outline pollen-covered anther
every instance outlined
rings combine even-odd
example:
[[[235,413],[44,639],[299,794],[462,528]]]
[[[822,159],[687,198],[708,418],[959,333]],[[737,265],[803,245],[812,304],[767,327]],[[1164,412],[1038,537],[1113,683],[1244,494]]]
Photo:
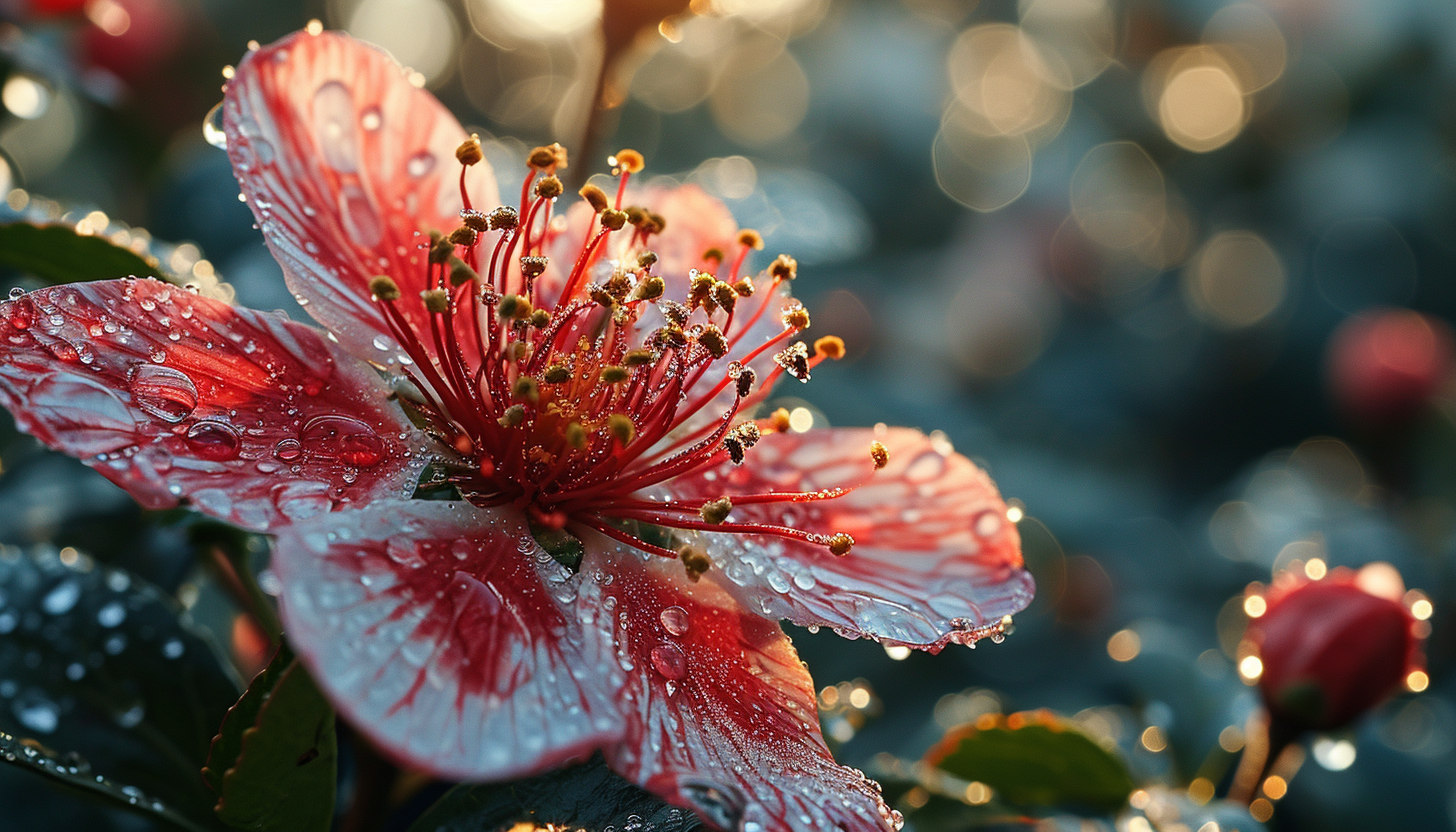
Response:
[[[676,325],[669,324],[656,330],[653,335],[654,341],[659,347],[681,349],[687,345],[687,337],[682,328]]]
[[[746,448],[751,448],[758,442],[762,435],[760,430],[756,423],[752,422],[744,422],[737,427],[734,432],[744,444]]]
[[[463,224],[468,227],[477,232],[482,232],[490,230],[490,217],[486,214],[480,211],[472,209],[461,209],[460,216]]]
[[[559,178],[553,175],[547,175],[538,180],[535,185],[535,194],[539,197],[547,199],[553,199],[560,196],[564,191],[564,186]]]
[[[565,169],[568,165],[567,150],[557,142],[547,146],[539,146],[533,149],[528,157],[528,164],[533,168],[543,170],[553,167]]]
[[[754,229],[741,229],[738,235],[738,240],[739,244],[755,250],[761,250],[764,246],[764,241],[762,235]]]
[[[733,312],[736,302],[738,296],[733,287],[724,282],[720,281],[714,284],[712,298],[725,312]]]
[[[680,327],[686,324],[692,312],[684,305],[671,300],[658,302],[657,306],[666,321]]]
[[[511,428],[521,425],[524,421],[526,414],[525,406],[520,404],[515,404],[506,408],[501,417],[496,420],[501,427]]]
[[[501,298],[497,310],[500,317],[506,319],[524,320],[530,317],[534,311],[529,300],[523,296],[516,294],[508,294]]]
[[[802,305],[795,302],[783,311],[782,320],[784,325],[797,331],[801,331],[810,327],[810,317],[807,311]]]
[[[699,510],[699,514],[704,521],[714,525],[723,523],[727,518],[733,507],[730,498],[725,496],[705,503]]]
[[[579,450],[586,447],[589,436],[585,428],[579,422],[571,422],[564,430],[563,435],[567,443],[571,448]]]
[[[679,557],[683,564],[688,578],[693,582],[697,582],[703,574],[710,570],[712,564],[712,560],[704,549],[690,545],[683,545],[677,551]]]
[[[520,258],[520,264],[522,275],[528,280],[533,280],[543,274],[549,264],[549,258],[544,256],[532,255]]]
[[[658,262],[658,255],[652,251],[644,251],[638,255],[637,260],[639,267],[644,269],[649,268]]]
[[[517,379],[512,389],[512,394],[514,398],[528,401],[533,403],[539,400],[539,387],[535,378],[528,376],[523,376]]]
[[[753,295],[755,290],[755,286],[749,278],[745,277],[738,280],[733,286],[735,293],[742,297],[749,297]]]
[[[889,458],[889,453],[887,448],[881,441],[876,440],[871,442],[870,449],[870,455],[873,461],[875,470],[883,469],[888,464]]]
[[[536,309],[531,314],[528,320],[530,325],[539,329],[544,328],[550,323],[550,315],[546,310],[540,309]]]
[[[711,313],[712,310],[709,306],[715,304],[712,296],[713,288],[717,281],[714,275],[704,272],[696,272],[691,275],[688,296],[689,305],[695,308],[701,306]]]
[[[639,206],[629,206],[622,210],[627,214],[627,222],[635,227],[641,227],[648,217],[648,212]]]
[[[428,289],[420,292],[421,297],[427,310],[432,313],[442,314],[449,309],[449,293],[443,289]]]
[[[642,154],[636,150],[624,148],[618,151],[614,156],[616,166],[627,173],[639,173],[645,167],[645,160]]]
[[[617,300],[605,286],[593,285],[588,288],[588,295],[592,301],[601,306],[610,308],[616,305]]]
[[[553,364],[546,369],[543,375],[544,382],[551,384],[560,384],[572,379],[572,373],[570,369],[563,364]]]
[[[810,375],[808,348],[803,342],[799,341],[773,356],[773,360],[789,374],[801,382],[808,382]]]
[[[723,439],[723,447],[728,451],[730,458],[735,465],[740,464],[744,461],[746,452],[743,442],[735,435],[729,435]]]
[[[452,241],[433,231],[431,235],[432,241],[428,256],[429,263],[440,265],[447,263],[454,254],[455,245]]]
[[[813,345],[814,356],[821,356],[830,360],[838,360],[844,357],[846,351],[844,341],[838,336],[831,335],[818,338]]]
[[[791,256],[784,254],[779,254],[769,267],[769,273],[774,277],[781,280],[791,281],[797,277],[797,261]]]
[[[462,225],[451,232],[447,239],[451,244],[468,247],[473,246],[478,239],[478,232],[467,225]]]
[[[665,217],[658,213],[654,212],[648,212],[647,220],[641,226],[645,234],[659,234],[664,231],[667,223]]]
[[[751,368],[743,367],[736,378],[736,391],[738,398],[746,398],[752,391],[756,383],[756,372]]]
[[[653,363],[657,360],[657,355],[653,350],[644,348],[637,348],[628,351],[623,358],[623,363],[628,367],[632,367],[648,365]]]
[[[606,384],[617,384],[626,381],[630,375],[630,371],[625,367],[614,365],[605,366],[601,371],[600,376],[601,381]]]
[[[636,435],[636,427],[630,418],[624,414],[614,413],[608,417],[606,425],[608,434],[614,438],[620,445],[624,447],[632,442]]]
[[[784,433],[789,431],[791,423],[789,411],[785,408],[778,408],[772,412],[768,418],[772,430],[777,433]]]
[[[589,205],[595,213],[600,214],[610,207],[610,202],[605,192],[598,186],[589,183],[581,187],[578,193]]]
[[[507,230],[514,229],[519,221],[519,215],[516,208],[509,206],[500,206],[491,211],[489,215],[490,228],[498,230]]]
[[[848,534],[842,532],[832,535],[829,539],[827,545],[830,552],[837,556],[842,556],[848,553],[855,543],[854,538]]]
[[[604,228],[613,231],[621,229],[627,222],[627,214],[623,211],[608,209],[601,212],[600,220]]]
[[[728,348],[727,340],[723,333],[715,326],[706,326],[697,336],[697,342],[706,349],[713,358],[721,358],[727,354]]]
[[[482,161],[484,157],[479,136],[476,134],[472,134],[458,146],[455,153],[457,159],[462,165],[472,166]]]
[[[474,269],[458,257],[452,257],[449,262],[449,277],[451,285],[457,287],[469,282],[478,281],[478,275]]]
[[[717,247],[710,247],[703,252],[702,257],[703,260],[717,264],[721,264],[725,257],[723,250]]]
[[[401,295],[399,287],[393,279],[385,275],[378,275],[371,278],[369,282],[369,288],[372,295],[378,300],[388,302],[398,300]]]
[[[662,296],[665,290],[665,282],[663,278],[656,276],[649,276],[637,283],[628,298],[630,300],[654,300]]]

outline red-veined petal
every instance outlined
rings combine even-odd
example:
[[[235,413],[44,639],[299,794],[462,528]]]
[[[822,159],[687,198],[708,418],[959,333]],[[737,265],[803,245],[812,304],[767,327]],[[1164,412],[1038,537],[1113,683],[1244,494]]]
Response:
[[[396,352],[381,314],[370,300],[369,278],[380,273],[393,278],[403,293],[397,304],[419,333],[430,331],[419,292],[426,287],[426,251],[429,230],[447,233],[460,225],[459,165],[453,151],[467,136],[456,120],[430,93],[413,85],[402,68],[387,53],[341,34],[299,32],[246,56],[228,83],[224,103],[224,125],[233,168],[272,252],[282,266],[289,286],[315,318],[332,330],[349,351],[368,360],[388,364]],[[476,207],[488,210],[499,203],[491,167],[483,161],[468,170],[467,186]]]
[[[963,641],[1026,607],[1033,595],[1032,577],[1022,568],[1019,535],[993,482],[982,470],[943,443],[912,429],[892,428],[883,432],[867,429],[840,429],[767,435],[749,452],[747,461],[675,479],[666,485],[677,496],[711,498],[777,491],[794,493],[866,483],[840,498],[808,502],[735,505],[730,520],[787,525],[827,534],[845,532],[856,540],[850,553],[836,557],[824,547],[766,535],[708,534],[710,548],[728,586],[750,608],[806,626],[828,626],[847,636],[863,636],[935,650],[952,641]],[[870,442],[877,439],[889,450],[889,465],[871,475]]]
[[[82,459],[152,509],[188,502],[208,515],[261,532],[345,504],[410,494],[427,457],[423,438],[407,421],[374,371],[335,348],[319,332],[276,315],[237,308],[152,279],[123,279],[41,289],[0,304],[0,401],[14,414],[20,426],[51,447]]]
[[[632,666],[622,704],[628,721],[623,743],[605,749],[611,767],[674,804],[693,809],[722,829],[768,832],[884,832],[898,827],[898,817],[882,802],[877,785],[858,771],[836,764],[822,739],[812,681],[778,624],[744,610],[709,578],[688,585],[679,564],[656,558],[644,563],[637,552],[590,544],[585,570],[599,566],[616,577],[604,590],[604,605],[616,612],[618,652]]]
[[[282,609],[288,635],[338,709],[393,757],[451,779],[489,780],[522,776],[560,765],[617,738],[622,729],[615,698],[624,674],[611,653],[611,618],[597,615],[593,594],[597,586],[574,577],[534,543],[522,516],[508,510],[482,510],[462,502],[379,502],[367,508],[328,515],[285,529],[275,545],[272,565],[283,585]]]

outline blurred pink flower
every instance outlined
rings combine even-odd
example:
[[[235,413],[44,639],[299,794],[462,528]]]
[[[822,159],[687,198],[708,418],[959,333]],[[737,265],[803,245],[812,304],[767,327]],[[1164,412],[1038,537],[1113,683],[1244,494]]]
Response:
[[[809,317],[787,291],[797,266],[783,256],[755,277],[744,269],[758,236],[738,229],[724,206],[694,187],[627,188],[641,157],[620,152],[616,194],[593,193],[565,215],[552,216],[565,151],[539,147],[516,207],[500,207],[494,176],[452,116],[383,53],[335,33],[300,33],[247,55],[228,84],[223,113],[228,151],[246,198],[297,299],[329,332],[209,300],[152,280],[116,280],[40,290],[0,304],[0,399],[37,438],[78,456],[154,508],[185,501],[206,514],[277,537],[272,555],[288,637],[343,715],[401,761],[453,779],[490,780],[528,775],[601,751],[615,771],[726,829],[875,830],[899,825],[871,780],[834,762],[821,736],[812,682],[776,619],[933,651],[993,634],[1032,597],[1016,531],[990,478],[943,442],[908,429],[788,431],[784,414],[747,418],[782,373],[806,380],[812,367],[843,349],[836,339],[791,344]],[[459,499],[409,500],[427,463],[435,476],[422,485]]]

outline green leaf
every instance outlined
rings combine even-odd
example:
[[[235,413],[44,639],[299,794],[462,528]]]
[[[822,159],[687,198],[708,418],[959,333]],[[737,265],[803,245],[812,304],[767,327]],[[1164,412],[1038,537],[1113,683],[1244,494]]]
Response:
[[[586,763],[535,777],[508,783],[458,786],[450,791],[412,825],[409,832],[500,832],[520,823],[552,824],[595,832],[611,827],[618,829],[651,829],[655,832],[684,832],[702,827],[694,813],[667,804],[613,773],[598,755]]]
[[[64,787],[78,791],[90,797],[115,804],[138,813],[160,819],[173,826],[193,832],[204,832],[218,827],[195,822],[160,800],[149,796],[134,786],[118,784],[102,776],[92,774],[88,763],[76,754],[60,755],[34,740],[17,738],[0,731],[0,760],[32,771]]]
[[[1028,719],[1014,729],[1003,722],[994,727],[958,729],[947,736],[929,757],[939,769],[967,781],[978,781],[991,787],[1000,800],[1022,807],[1080,807],[1110,814],[1121,807],[1135,786],[1124,763],[1083,733],[1052,717]]]
[[[223,775],[234,767],[241,752],[243,733],[257,724],[259,712],[264,702],[273,691],[283,673],[294,662],[294,656],[286,644],[282,643],[267,667],[254,678],[244,693],[227,712],[213,740],[202,774],[209,787],[220,796],[223,791]]]
[[[0,226],[0,264],[28,273],[51,284],[118,278],[130,275],[165,277],[160,264],[114,244],[103,237],[79,234],[71,227],[63,224],[41,225],[19,222]]]
[[[552,529],[530,522],[530,530],[537,543],[560,564],[574,573],[579,571],[584,554],[584,544],[576,537],[563,529]]]
[[[223,737],[240,726],[249,711],[256,713],[253,722],[239,732],[231,766],[221,773],[217,813],[225,822],[237,828],[270,832],[328,832],[334,813],[337,759],[334,712],[302,665],[295,660],[279,671],[272,665],[259,676],[230,715],[208,768],[216,772],[231,749],[233,741]],[[256,687],[258,704],[251,704]]]
[[[30,553],[0,546],[0,702],[0,730],[78,754],[96,775],[117,777],[196,820],[210,821],[213,801],[199,774],[217,725],[237,696],[238,686],[209,641],[188,628],[183,611],[166,594],[125,571],[105,567],[84,556],[41,547]]]

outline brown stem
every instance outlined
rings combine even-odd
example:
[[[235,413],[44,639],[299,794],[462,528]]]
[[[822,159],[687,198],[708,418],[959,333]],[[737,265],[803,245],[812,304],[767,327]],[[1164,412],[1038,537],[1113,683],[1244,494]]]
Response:
[[[596,145],[602,140],[601,132],[602,126],[607,110],[602,101],[611,62],[613,56],[610,49],[603,47],[602,58],[597,70],[593,93],[589,101],[587,118],[579,147],[575,151],[575,155],[582,160],[570,168],[570,181],[573,189],[581,187],[595,168]]]

